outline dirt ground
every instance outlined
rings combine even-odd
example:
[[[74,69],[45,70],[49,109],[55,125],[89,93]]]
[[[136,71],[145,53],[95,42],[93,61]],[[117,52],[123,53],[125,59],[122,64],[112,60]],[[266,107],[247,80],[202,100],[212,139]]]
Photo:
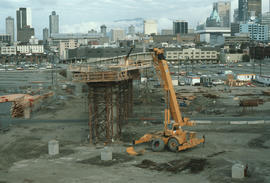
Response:
[[[77,95],[78,91],[70,92],[66,90],[58,89],[56,97],[54,101],[43,106],[42,110],[35,111],[32,116],[33,122],[28,122],[13,124],[9,127],[9,131],[0,131],[0,183],[45,183],[49,182],[66,183],[110,182],[114,183],[139,182],[159,182],[222,183],[236,182],[259,183],[270,183],[270,124],[250,125],[225,125],[217,122],[211,125],[200,125],[186,129],[198,132],[199,137],[205,135],[207,143],[182,152],[174,153],[167,150],[163,152],[152,152],[147,143],[136,148],[137,150],[146,149],[145,155],[132,157],[125,152],[126,147],[130,146],[133,139],[137,139],[146,133],[162,130],[162,123],[164,107],[163,95],[161,89],[152,88],[148,93],[143,90],[138,93],[134,92],[134,108],[133,115],[129,119],[129,124],[123,127],[121,138],[108,145],[113,151],[113,160],[106,162],[100,160],[100,154],[105,144],[90,145],[87,140],[89,134],[87,123],[88,113],[85,94]],[[209,89],[210,94],[219,94],[218,99],[208,98],[202,95],[197,97],[189,106],[181,108],[183,114],[189,117],[228,116],[235,116],[239,114],[246,117],[257,115],[269,117],[270,101],[269,96],[262,96],[260,91],[264,88],[236,88],[229,92],[222,91],[225,86]],[[251,109],[241,114],[239,107],[239,100],[253,97],[263,99],[265,103],[257,108]],[[248,176],[242,180],[231,180],[231,166],[237,163],[248,165]],[[57,139],[60,144],[60,154],[56,156],[48,156],[48,140]],[[189,86],[175,88],[180,93],[186,92],[197,92],[198,88]],[[40,120],[53,120],[53,122],[36,122]],[[142,120],[147,117],[153,118],[156,120]],[[247,94],[256,94],[253,96],[244,96]]]
[[[270,125],[199,125],[191,129],[198,132],[198,136],[206,135],[206,143],[195,148],[186,151],[175,153],[166,150],[163,152],[152,152],[147,145],[143,145],[135,148],[146,148],[146,152],[143,156],[131,157],[125,152],[125,148],[130,144],[127,139],[128,134],[132,134],[137,137],[150,130],[158,130],[162,128],[161,124],[146,123],[140,124],[137,122],[126,127],[122,137],[126,141],[117,141],[108,146],[113,150],[113,160],[108,162],[104,162],[100,160],[100,154],[104,144],[91,145],[86,141],[87,131],[85,124],[81,123],[27,123],[13,126],[10,131],[0,134],[0,183],[37,183],[57,182],[62,183],[111,182],[198,182],[208,183],[225,182],[255,182],[266,183],[270,182],[270,162],[269,158],[270,148]],[[236,163],[240,163],[247,164],[249,168],[248,176],[242,180],[231,180],[231,166]],[[53,157],[49,156],[47,146],[49,140],[56,139],[60,141],[60,154]]]

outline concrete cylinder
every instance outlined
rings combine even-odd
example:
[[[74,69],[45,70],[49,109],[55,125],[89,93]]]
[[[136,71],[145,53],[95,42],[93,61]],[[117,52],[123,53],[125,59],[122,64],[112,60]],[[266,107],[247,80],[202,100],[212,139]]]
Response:
[[[59,142],[55,140],[52,140],[48,142],[48,154],[51,155],[55,155],[59,154]]]
[[[108,147],[104,147],[104,148],[101,152],[101,160],[104,161],[108,161],[112,160],[112,152]]]
[[[239,179],[240,179],[244,178],[245,174],[244,171],[245,173],[245,166],[241,164],[236,164],[232,166],[232,178]]]

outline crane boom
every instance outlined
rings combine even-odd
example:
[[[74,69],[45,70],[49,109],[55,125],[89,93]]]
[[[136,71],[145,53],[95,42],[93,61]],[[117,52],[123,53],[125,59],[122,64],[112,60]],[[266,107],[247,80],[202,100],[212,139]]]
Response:
[[[180,151],[194,147],[200,144],[205,142],[204,136],[200,139],[196,138],[196,132],[185,131],[180,127],[187,126],[192,126],[195,124],[187,118],[183,118],[180,111],[179,104],[178,104],[170,73],[169,68],[164,56],[164,50],[162,49],[154,48],[152,56],[155,69],[157,74],[164,89],[165,93],[165,99],[167,105],[165,111],[164,132],[159,132],[146,134],[138,140],[134,140],[133,143],[134,145],[143,143],[148,142],[152,142],[152,151],[162,151],[166,145],[172,152]],[[125,150],[131,155],[137,155],[140,153],[135,152],[134,147],[130,147]],[[171,116],[174,121],[170,121],[170,116]]]
[[[155,55],[154,53],[153,58],[154,64],[158,64],[158,67],[155,67],[157,72],[160,72],[161,79],[160,77],[161,82],[163,82],[163,86],[166,93],[166,98],[167,104],[169,108],[170,113],[175,122],[179,124],[180,126],[184,126],[182,118],[176,96],[172,81],[168,65],[166,60],[165,59],[164,55],[163,50],[158,49],[154,49]]]

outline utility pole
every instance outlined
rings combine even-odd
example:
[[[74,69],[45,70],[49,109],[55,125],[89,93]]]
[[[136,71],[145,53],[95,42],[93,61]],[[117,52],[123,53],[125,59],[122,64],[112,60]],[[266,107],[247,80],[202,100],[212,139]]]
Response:
[[[54,67],[53,63],[54,55],[52,55],[51,58],[51,65],[52,65],[51,69],[52,73],[51,71],[52,83],[52,88],[54,84],[54,83],[53,79],[54,81],[53,75],[53,71]]]
[[[179,84],[179,80],[180,78],[179,79],[180,75],[179,77],[180,71],[180,59],[178,54],[178,82]]]

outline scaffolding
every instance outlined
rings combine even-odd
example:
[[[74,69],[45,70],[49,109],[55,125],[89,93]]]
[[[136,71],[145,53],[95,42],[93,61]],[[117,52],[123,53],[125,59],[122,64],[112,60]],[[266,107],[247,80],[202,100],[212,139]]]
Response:
[[[123,126],[127,123],[128,117],[132,114],[133,102],[133,79],[140,79],[140,69],[150,68],[152,65],[150,58],[144,60],[128,61],[126,63],[120,62],[116,63],[114,59],[111,59],[114,63],[104,64],[96,66],[94,63],[81,65],[71,65],[69,69],[72,73],[73,81],[85,83],[88,85],[88,100],[89,120],[88,124],[89,128],[89,139],[90,143],[104,142],[109,143],[116,139],[120,138]]]

